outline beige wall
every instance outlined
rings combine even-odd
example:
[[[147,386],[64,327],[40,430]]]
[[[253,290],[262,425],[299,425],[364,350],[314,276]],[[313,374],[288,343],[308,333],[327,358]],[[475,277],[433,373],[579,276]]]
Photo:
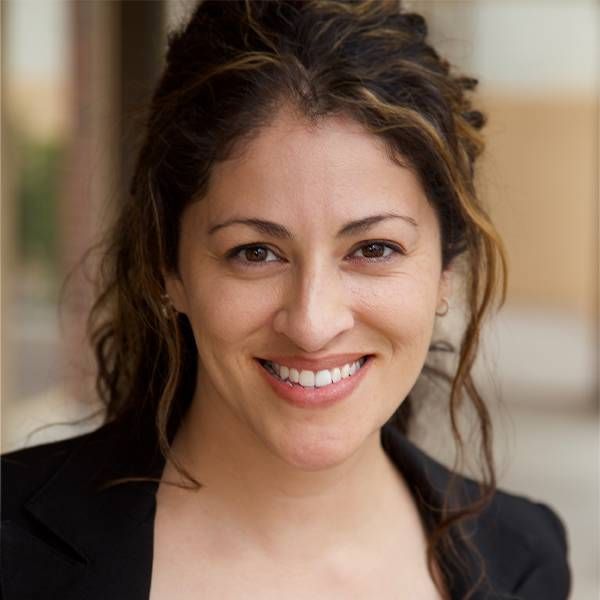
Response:
[[[598,264],[597,184],[598,180],[597,127],[598,109],[595,98],[590,95],[539,95],[489,93],[481,99],[489,118],[487,133],[488,146],[480,178],[480,188],[497,226],[506,242],[509,258],[509,298],[511,303],[530,305],[573,312],[591,322],[595,320]]]
[[[600,395],[598,376],[599,296],[599,190],[600,4],[595,0],[515,0],[404,0],[405,4],[428,18],[431,43],[460,72],[476,77],[480,82],[472,102],[489,116],[484,132],[487,148],[478,170],[478,189],[506,245],[509,267],[507,304],[483,331],[487,357],[480,357],[476,376],[481,383],[490,381],[487,391],[490,398],[498,396],[514,404],[569,408],[598,406]]]

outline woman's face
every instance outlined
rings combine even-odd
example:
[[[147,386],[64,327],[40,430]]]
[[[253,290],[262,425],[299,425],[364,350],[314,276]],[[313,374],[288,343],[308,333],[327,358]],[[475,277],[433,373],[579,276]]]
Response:
[[[336,116],[313,128],[282,111],[268,128],[261,131],[246,147],[242,156],[219,164],[213,170],[207,196],[187,208],[182,218],[178,273],[167,276],[167,290],[177,310],[189,316],[199,354],[198,385],[194,401],[202,403],[204,414],[218,415],[218,421],[297,468],[315,470],[341,463],[375,435],[411,390],[423,367],[431,339],[436,309],[450,292],[449,273],[441,270],[440,234],[437,219],[415,174],[388,159],[381,142],[352,121]],[[358,371],[347,367],[362,357],[370,357]]]

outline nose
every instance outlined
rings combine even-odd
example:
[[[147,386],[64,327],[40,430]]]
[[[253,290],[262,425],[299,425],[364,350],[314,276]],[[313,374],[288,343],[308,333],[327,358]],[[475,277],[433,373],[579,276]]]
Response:
[[[322,263],[299,268],[291,275],[292,279],[284,294],[285,298],[282,306],[275,315],[273,326],[276,332],[285,335],[299,348],[306,352],[314,353],[328,347],[333,340],[345,331],[350,330],[354,325],[354,317],[351,308],[350,292],[344,288],[344,283],[337,269]]]

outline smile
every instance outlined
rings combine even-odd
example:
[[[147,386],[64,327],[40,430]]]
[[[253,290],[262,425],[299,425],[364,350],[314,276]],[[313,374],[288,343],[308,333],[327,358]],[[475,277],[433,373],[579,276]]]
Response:
[[[291,384],[296,384],[305,388],[318,387],[325,387],[352,376],[363,366],[367,359],[366,356],[356,361],[339,366],[332,369],[325,369],[316,371],[308,370],[299,370],[282,365],[269,361],[264,361],[260,363],[274,375],[283,381],[287,381]]]
[[[297,369],[262,359],[257,359],[256,363],[263,377],[278,396],[292,405],[299,408],[323,408],[334,404],[350,396],[365,378],[373,361],[373,355],[368,355],[350,363],[346,363],[334,368],[315,371],[303,369]]]

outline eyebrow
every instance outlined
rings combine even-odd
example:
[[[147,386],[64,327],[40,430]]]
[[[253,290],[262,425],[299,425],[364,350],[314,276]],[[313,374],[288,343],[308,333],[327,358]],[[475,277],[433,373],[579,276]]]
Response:
[[[212,226],[208,232],[210,236],[217,231],[230,225],[239,224],[250,226],[261,233],[280,239],[293,240],[294,236],[287,228],[280,224],[271,221],[253,218],[234,218]],[[346,223],[337,233],[337,237],[345,237],[364,232],[380,222],[391,219],[401,219],[418,229],[418,224],[414,219],[409,216],[388,212],[386,213],[369,216],[364,218]]]

